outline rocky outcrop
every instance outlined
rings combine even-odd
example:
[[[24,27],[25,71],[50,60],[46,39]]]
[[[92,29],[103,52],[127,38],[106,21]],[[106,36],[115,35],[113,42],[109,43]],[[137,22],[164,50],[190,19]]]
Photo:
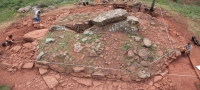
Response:
[[[92,21],[93,24],[98,26],[102,26],[118,21],[125,20],[127,18],[128,12],[126,10],[122,9],[114,9],[116,10],[111,10],[100,15],[94,18]]]

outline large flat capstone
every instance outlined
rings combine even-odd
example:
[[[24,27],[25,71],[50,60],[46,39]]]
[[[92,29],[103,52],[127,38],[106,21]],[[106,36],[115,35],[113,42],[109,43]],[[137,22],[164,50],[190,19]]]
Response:
[[[104,25],[118,21],[125,20],[127,18],[128,12],[126,10],[122,9],[114,9],[116,10],[111,10],[100,15],[94,18],[92,21],[93,24],[99,26],[104,26]]]
[[[31,32],[27,33],[23,36],[23,40],[27,41],[28,42],[32,42],[36,40],[37,39],[41,38],[47,34],[49,30],[47,29],[41,29],[39,30],[35,30]]]
[[[139,29],[140,24],[139,26],[139,22],[138,18],[137,18],[133,16],[128,16],[125,20],[117,21],[113,23],[105,24],[107,25],[101,26],[95,25],[90,28],[86,29],[86,31],[105,31],[103,30],[112,31],[122,31],[122,32],[126,31],[124,32],[137,33]]]

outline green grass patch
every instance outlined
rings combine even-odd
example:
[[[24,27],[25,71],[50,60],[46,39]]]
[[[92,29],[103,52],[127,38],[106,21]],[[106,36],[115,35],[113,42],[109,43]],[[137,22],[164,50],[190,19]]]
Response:
[[[22,16],[24,15],[19,13],[18,14],[17,10],[22,7],[29,6],[29,5],[32,6],[38,5],[42,7],[48,7],[50,5],[62,5],[71,4],[77,1],[78,0],[1,0],[0,5],[0,12],[1,10],[0,14],[1,18],[0,16],[0,23],[6,22],[7,21],[12,20],[16,18],[18,18]]]
[[[55,32],[51,32],[46,35],[43,39],[39,41],[39,52],[44,51],[46,52],[43,58],[50,59],[52,59],[52,56],[55,56],[55,59],[59,61],[57,62],[63,62],[62,59],[67,59],[65,58],[68,54],[69,56],[68,52],[70,52],[72,48],[71,47],[72,43],[71,45],[72,42],[73,44],[74,36],[76,33],[68,31],[53,31]],[[46,38],[54,38],[55,40],[55,42],[53,42],[46,44],[45,42]],[[62,38],[59,36],[64,36],[64,38]],[[68,58],[66,58],[68,59],[72,58],[70,57]],[[44,60],[46,59],[41,59]]]
[[[0,90],[10,90],[10,88],[8,86],[4,85],[0,85]]]

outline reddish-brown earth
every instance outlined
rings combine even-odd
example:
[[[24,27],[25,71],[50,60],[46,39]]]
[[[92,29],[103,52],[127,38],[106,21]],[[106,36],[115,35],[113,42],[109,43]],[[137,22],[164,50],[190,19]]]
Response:
[[[168,71],[169,69],[169,75],[164,76],[164,78],[159,83],[160,87],[166,87],[166,90],[170,90],[168,89],[175,90],[173,89],[182,90],[195,90],[197,89],[194,83],[199,82],[199,78],[197,78],[197,75],[188,57],[181,57],[169,64]],[[122,90],[120,89],[127,90],[146,90],[151,88],[148,87],[152,87],[151,89],[154,90],[154,87],[150,86],[149,82],[153,80],[153,78],[140,82],[131,82],[133,83],[118,81],[100,81],[94,82],[93,80],[94,85],[90,87],[85,86],[79,84],[70,78],[70,76],[63,75],[50,70],[49,74],[53,76],[59,75],[58,79],[60,81],[64,80],[54,89],[61,90],[61,89],[66,90],[108,90]],[[0,84],[13,85],[13,90],[48,90],[48,88],[43,79],[42,80],[42,75],[39,75],[38,70],[37,68],[33,68],[35,69],[27,70],[23,69],[19,71],[13,73],[6,70],[0,69]],[[167,22],[170,37],[174,39],[175,42],[174,47],[182,46],[188,42],[190,41],[191,36],[195,35],[189,31],[188,28],[188,24],[185,18],[175,17],[168,16],[168,14],[164,13],[164,22]],[[22,36],[27,33],[34,30],[38,30],[35,27],[27,25],[22,25],[25,23],[31,23],[32,21],[31,17],[25,17],[22,19],[20,19],[0,32],[0,42],[4,42],[6,37],[10,34],[13,34],[14,38],[22,42]],[[55,10],[52,12],[46,13],[42,15],[42,19],[41,23],[43,24],[45,28],[49,28],[59,16],[69,10],[71,13],[82,12],[89,12],[94,11],[105,10],[105,11],[110,9],[110,7],[107,7],[99,5],[100,6],[95,6],[91,7],[91,6],[75,8],[76,9],[61,9]],[[200,63],[198,54],[200,53],[200,48],[196,46],[193,45],[193,49],[191,53],[190,58],[194,65],[199,65]],[[12,51],[6,50],[5,49],[7,48],[0,47],[0,50],[3,50],[3,54],[11,55]],[[153,28],[148,28],[146,32],[149,33],[156,35],[158,32],[151,32],[155,29]],[[170,44],[167,38],[162,42],[165,43],[166,47],[170,47]],[[152,38],[155,43],[158,39],[154,36],[149,35],[151,36],[145,36],[151,39]],[[14,61],[13,60],[1,58],[0,61],[4,61],[8,60],[10,62]],[[163,17],[160,16],[156,17],[158,20],[162,21],[162,18]],[[18,43],[11,46],[10,47],[10,48],[16,45],[21,45],[21,43]],[[142,35],[140,36],[144,36],[146,35],[142,32],[138,32]],[[102,83],[96,86],[96,82],[98,82]],[[21,61],[23,62],[23,60],[14,60],[16,62]],[[181,74],[179,75],[170,75],[170,74]],[[181,75],[189,75],[191,76],[179,76]],[[198,74],[200,71],[196,70]],[[163,36],[162,35],[158,37],[158,38]],[[28,59],[33,59],[31,58],[25,58]],[[187,35],[184,37],[185,33]],[[24,55],[21,56],[26,56],[26,54]],[[65,85],[62,84],[67,84]],[[169,87],[174,87],[172,88]]]

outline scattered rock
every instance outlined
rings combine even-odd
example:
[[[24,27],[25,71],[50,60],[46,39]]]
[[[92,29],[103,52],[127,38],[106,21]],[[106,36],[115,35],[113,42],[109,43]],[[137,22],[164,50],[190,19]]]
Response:
[[[94,73],[91,75],[94,77],[100,78],[105,76],[102,72],[98,71]]]
[[[76,77],[84,77],[85,73],[83,72],[79,72],[75,73],[71,72],[70,75]]]
[[[120,78],[124,81],[131,81],[131,80],[130,76],[126,75],[124,76],[123,76]]]
[[[133,52],[133,50],[129,50],[128,53],[128,57],[134,57],[135,56]]]
[[[94,34],[94,32],[89,30],[86,30],[82,33],[85,35],[90,35]]]
[[[160,87],[160,84],[156,83],[153,85],[158,88]]]
[[[127,70],[131,71],[129,72],[134,72],[136,69],[134,65],[127,67]]]
[[[74,52],[79,52],[85,47],[81,46],[81,43],[80,42],[76,42],[78,43],[74,44]]]
[[[58,67],[60,66],[52,64],[48,66],[53,70],[58,72],[63,73],[65,72],[64,68]]]
[[[135,35],[134,40],[138,42],[141,40],[141,37],[137,36],[136,37]]]
[[[161,80],[162,78],[162,76],[155,76],[154,79],[154,83],[155,83]]]
[[[140,49],[139,52],[139,56],[145,60],[148,60],[146,59],[150,56],[150,52],[145,49]]]
[[[15,46],[11,48],[11,51],[18,52],[21,48],[21,46]]]
[[[88,40],[88,38],[86,37],[84,38],[80,41],[84,42]]]
[[[32,69],[34,64],[35,63],[25,63],[22,68],[27,69]]]
[[[44,76],[43,78],[47,85],[50,89],[56,87],[59,83],[55,77],[51,76]]]
[[[53,38],[46,38],[45,44],[46,43],[47,44],[51,42],[54,42],[56,40]]]
[[[152,43],[148,38],[144,38],[143,42],[146,47],[150,47],[152,44]]]
[[[8,68],[9,73],[10,72],[14,71],[14,69],[12,68]]]
[[[157,51],[158,56],[162,56],[163,54],[163,52],[161,51]]]
[[[20,64],[19,62],[18,70],[22,70],[21,69],[24,63],[22,61]]]
[[[11,67],[18,68],[19,64],[20,63],[15,63],[11,65],[13,66]]]
[[[25,34],[23,37],[23,41],[24,40],[28,42],[32,42],[36,40],[37,39],[41,38],[47,34],[49,30],[47,29],[42,29],[38,30],[35,30]]]
[[[149,64],[145,61],[141,61],[140,63],[143,67],[147,67],[148,65]]]
[[[43,64],[35,63],[35,67],[38,68],[48,69],[49,67],[47,65]]]
[[[44,51],[43,51],[39,53],[36,58],[38,60],[40,60],[43,55],[44,55]]]
[[[181,52],[179,50],[175,50],[175,56],[177,57],[181,56]]]
[[[81,72],[85,70],[85,67],[74,67],[73,70],[75,72]]]
[[[81,84],[88,86],[92,86],[92,79],[88,79],[82,78],[71,77],[73,80]]]
[[[153,81],[150,81],[149,84],[151,87],[153,85]]]
[[[63,31],[68,30],[66,27],[57,25],[53,25],[52,27],[51,25],[50,31],[53,32],[51,31],[56,31],[65,30]]]
[[[12,66],[12,65],[8,63],[2,62],[1,64],[1,68],[4,69],[11,68]]]
[[[150,73],[146,71],[140,71],[137,73],[138,77],[139,77],[143,79],[148,78],[150,77]]]
[[[113,82],[113,86],[116,87],[119,85],[119,82]]]
[[[116,10],[111,10],[96,17],[92,20],[92,23],[95,25],[99,26],[103,26],[113,22],[124,20],[127,18],[128,12],[126,10],[122,9],[114,9]]]
[[[19,7],[18,12],[23,13],[28,12],[31,8],[31,6],[28,6],[24,7],[20,8]]]
[[[102,84],[101,83],[100,81],[93,81],[94,88],[95,87],[96,87]]]
[[[24,47],[29,49],[32,48],[32,44],[30,43],[26,43],[22,45],[24,46]]]
[[[155,25],[155,22],[151,21],[150,23],[151,25]]]
[[[43,68],[39,68],[39,73],[42,75],[48,72],[48,70]]]
[[[90,52],[90,56],[93,57],[98,56],[98,55],[95,50],[91,50]]]

